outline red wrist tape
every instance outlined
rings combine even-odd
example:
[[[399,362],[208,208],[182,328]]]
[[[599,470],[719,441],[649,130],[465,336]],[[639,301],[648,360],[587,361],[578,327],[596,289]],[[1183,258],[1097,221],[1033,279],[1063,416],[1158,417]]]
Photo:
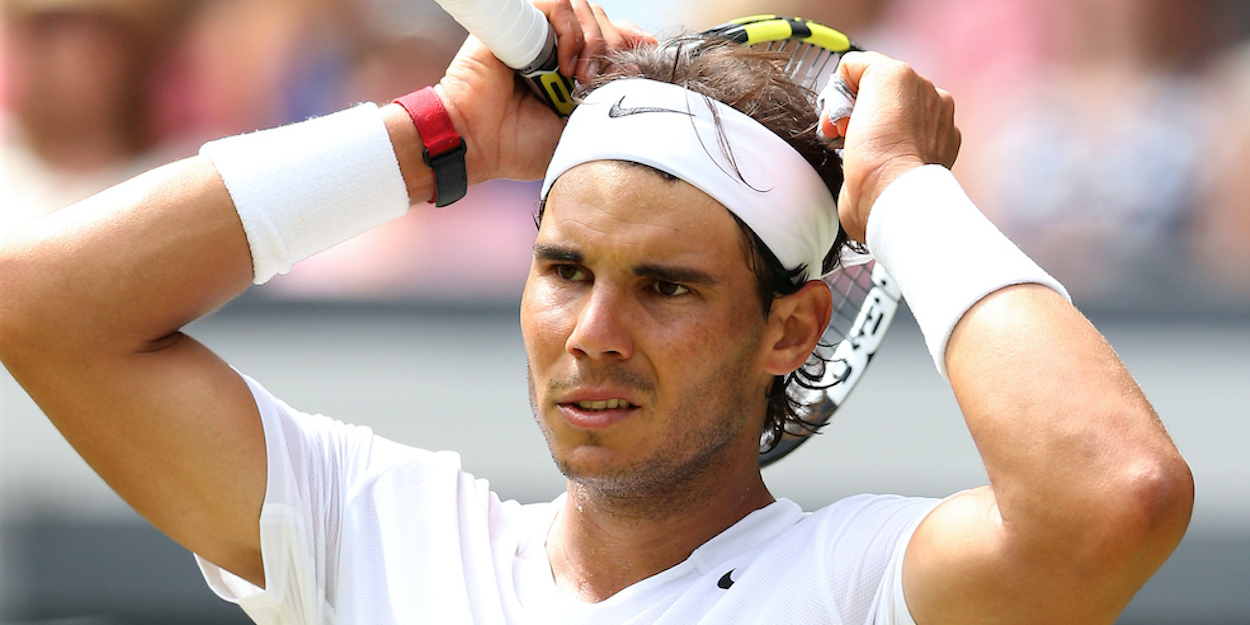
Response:
[[[456,131],[444,106],[432,87],[426,87],[394,100],[406,110],[412,119],[422,140],[424,162],[433,170],[435,181],[435,197],[429,201],[439,207],[446,206],[462,198],[467,191],[468,184],[465,162],[466,147],[464,141]]]

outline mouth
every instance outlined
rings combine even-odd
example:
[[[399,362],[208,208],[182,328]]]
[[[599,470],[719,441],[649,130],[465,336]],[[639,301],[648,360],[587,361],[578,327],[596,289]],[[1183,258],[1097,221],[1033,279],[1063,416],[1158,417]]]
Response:
[[[638,407],[627,400],[619,398],[571,401],[558,403],[557,408],[567,423],[577,429],[596,430],[607,428],[628,418],[637,411]]]
[[[583,410],[592,411],[599,411],[607,409],[628,408],[633,408],[632,404],[626,400],[617,398],[613,398],[607,400],[585,401],[574,402],[574,405]]]

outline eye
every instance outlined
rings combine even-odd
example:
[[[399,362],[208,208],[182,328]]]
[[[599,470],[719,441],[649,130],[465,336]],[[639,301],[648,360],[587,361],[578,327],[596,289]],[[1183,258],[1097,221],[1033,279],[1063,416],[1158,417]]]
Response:
[[[682,285],[674,283],[662,281],[657,281],[653,286],[654,290],[660,294],[669,297],[673,297],[685,294],[689,292],[688,288]]]
[[[554,270],[558,277],[564,280],[571,281],[577,281],[585,279],[585,271],[581,268],[575,265],[557,265]]]

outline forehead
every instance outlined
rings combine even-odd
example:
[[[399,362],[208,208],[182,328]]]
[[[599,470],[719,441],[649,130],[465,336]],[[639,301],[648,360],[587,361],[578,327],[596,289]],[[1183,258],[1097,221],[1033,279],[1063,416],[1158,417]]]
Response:
[[[538,244],[573,245],[603,255],[640,257],[657,256],[705,264],[726,263],[746,267],[746,237],[729,211],[705,193],[684,181],[668,179],[648,167],[614,161],[594,161],[574,167],[560,176],[549,193],[538,235]]]

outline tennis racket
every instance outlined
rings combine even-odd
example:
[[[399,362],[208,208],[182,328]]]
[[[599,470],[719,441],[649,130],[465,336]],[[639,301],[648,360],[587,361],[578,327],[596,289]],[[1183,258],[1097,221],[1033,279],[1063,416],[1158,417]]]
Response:
[[[846,255],[841,268],[824,278],[834,296],[833,315],[816,351],[828,363],[818,389],[803,389],[801,417],[806,424],[792,424],[777,441],[772,440],[770,431],[761,441],[760,465],[767,466],[787,455],[811,437],[842,406],[876,352],[899,307],[901,295],[895,282],[867,256]],[[445,10],[486,45],[502,62],[518,70],[539,96],[560,114],[568,115],[574,107],[571,95],[574,86],[556,71],[555,39],[544,15],[526,0],[438,0]],[[797,82],[818,94],[825,90],[843,53],[860,49],[843,33],[809,20],[771,15],[757,15],[741,18],[704,31],[708,35],[789,55],[785,71]],[[854,96],[834,82],[849,107]]]
[[[886,271],[866,256],[844,253],[842,267],[824,278],[833,293],[834,308],[830,322],[817,348],[817,354],[828,363],[818,389],[802,389],[800,416],[807,425],[790,423],[780,441],[772,440],[771,432],[766,432],[761,444],[760,466],[767,466],[792,452],[829,421],[858,383],[877,350],[900,305],[901,293]],[[755,15],[733,20],[703,32],[742,44],[788,54],[786,71],[795,81],[817,93],[825,92],[843,54],[860,48],[843,33],[810,20],[772,15]],[[855,98],[839,79],[832,84],[847,104],[846,115]]]

